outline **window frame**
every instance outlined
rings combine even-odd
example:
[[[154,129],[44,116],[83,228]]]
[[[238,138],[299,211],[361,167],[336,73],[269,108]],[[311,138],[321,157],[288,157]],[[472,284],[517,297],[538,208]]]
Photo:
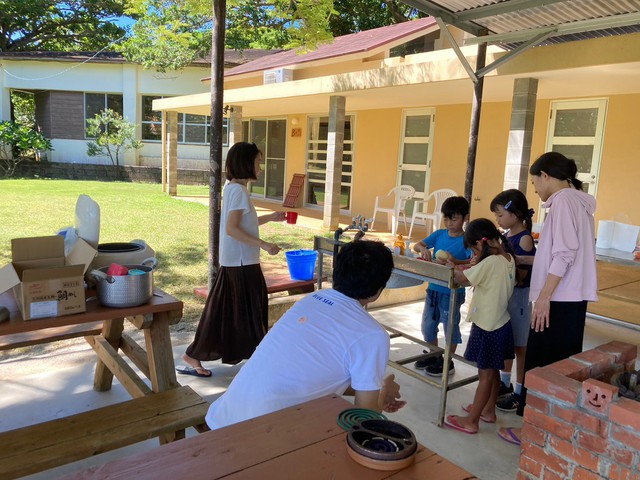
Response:
[[[195,115],[197,114],[178,113],[178,144],[189,145],[210,145],[210,115],[197,115],[205,117],[205,122],[187,122],[187,115]],[[145,98],[151,98],[153,102],[156,99],[171,98],[171,96],[153,95],[140,95],[141,115],[141,141],[151,143],[160,143],[162,139],[146,139],[143,135],[144,131],[142,126],[147,125],[158,125],[161,129],[162,125],[162,121],[145,120],[144,105]],[[188,126],[204,127],[205,131],[204,142],[185,141]],[[223,146],[227,147],[229,140],[229,126],[228,117],[223,117]],[[150,110],[153,112],[162,113],[158,111]]]
[[[326,119],[328,124],[329,115],[319,114],[319,115],[307,115],[307,133],[305,141],[305,179],[304,206],[313,209],[323,209],[323,205],[315,204],[307,202],[310,181],[313,180],[313,183],[319,183],[326,184],[326,158],[324,160],[309,158],[311,154],[326,154],[327,150],[318,148],[320,144],[326,142],[318,139],[314,140],[310,139],[312,132],[312,122],[318,119]],[[351,140],[343,139],[343,145],[350,145],[350,150],[344,149],[343,154],[347,153],[351,158],[349,162],[342,161],[343,170],[341,173],[341,189],[345,187],[349,187],[349,201],[346,209],[340,208],[341,214],[350,214],[352,205],[355,168],[356,120],[356,115],[348,112],[345,116],[345,124],[348,119],[351,129]],[[323,174],[325,179],[319,180],[310,178],[310,174]],[[324,169],[316,167],[309,168],[309,163],[318,164],[324,164]],[[352,169],[348,172],[344,171],[344,165],[349,165]],[[342,181],[346,175],[350,178],[348,182]],[[316,148],[310,148],[313,143]]]
[[[87,95],[102,95],[104,99],[104,105],[101,112],[109,108],[109,96],[115,96],[120,97],[120,102],[122,106],[122,111],[116,112],[122,116],[124,112],[124,97],[122,93],[93,92],[88,92],[84,91],[83,94],[83,105],[84,127],[84,138],[90,140],[94,139],[97,137],[92,137],[87,134],[88,123],[87,123],[90,118],[87,115]]]

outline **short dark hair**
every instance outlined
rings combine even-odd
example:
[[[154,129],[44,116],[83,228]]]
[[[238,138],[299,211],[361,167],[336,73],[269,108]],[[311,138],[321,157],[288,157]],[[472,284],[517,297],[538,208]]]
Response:
[[[369,298],[377,294],[380,289],[384,288],[391,275],[393,267],[393,260],[391,252],[383,243],[376,241],[359,240],[350,242],[342,247],[336,258],[333,273],[333,289],[351,298],[359,300]]]
[[[470,207],[469,203],[465,198],[460,196],[447,198],[443,203],[441,208],[441,212],[445,218],[451,218],[455,215],[460,215],[464,217],[468,215],[470,211]]]
[[[262,153],[255,143],[241,142],[237,142],[228,151],[226,159],[226,180],[241,179],[245,179],[256,180],[255,161],[256,157]]]
[[[530,175],[540,176],[543,171],[551,177],[569,182],[576,189],[581,190],[583,182],[576,178],[577,172],[577,166],[575,161],[558,152],[547,152],[538,157],[531,166],[529,171]]]

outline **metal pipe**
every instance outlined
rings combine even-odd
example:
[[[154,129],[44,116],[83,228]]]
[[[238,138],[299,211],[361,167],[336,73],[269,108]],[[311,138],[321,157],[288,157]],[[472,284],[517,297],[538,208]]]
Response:
[[[625,328],[635,331],[640,331],[640,325],[633,324],[623,321],[609,317],[587,312],[586,317],[596,320],[602,321],[606,323]]]

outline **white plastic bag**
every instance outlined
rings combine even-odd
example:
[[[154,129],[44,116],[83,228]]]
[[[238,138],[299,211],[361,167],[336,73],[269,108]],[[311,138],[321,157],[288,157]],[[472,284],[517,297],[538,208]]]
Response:
[[[64,237],[64,250],[65,256],[68,256],[78,239],[77,230],[73,227],[67,227],[58,231],[56,234]]]
[[[86,195],[82,194],[78,198],[76,205],[75,216],[75,223],[78,236],[83,239],[93,247],[97,249],[99,241],[100,225],[100,206],[92,199]]]

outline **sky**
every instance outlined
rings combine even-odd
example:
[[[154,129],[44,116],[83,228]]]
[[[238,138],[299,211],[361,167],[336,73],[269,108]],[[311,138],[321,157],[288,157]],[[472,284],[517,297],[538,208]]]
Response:
[[[115,23],[119,26],[125,28],[129,27],[135,23],[135,21],[129,17],[123,16],[124,17],[120,17],[113,23]]]

